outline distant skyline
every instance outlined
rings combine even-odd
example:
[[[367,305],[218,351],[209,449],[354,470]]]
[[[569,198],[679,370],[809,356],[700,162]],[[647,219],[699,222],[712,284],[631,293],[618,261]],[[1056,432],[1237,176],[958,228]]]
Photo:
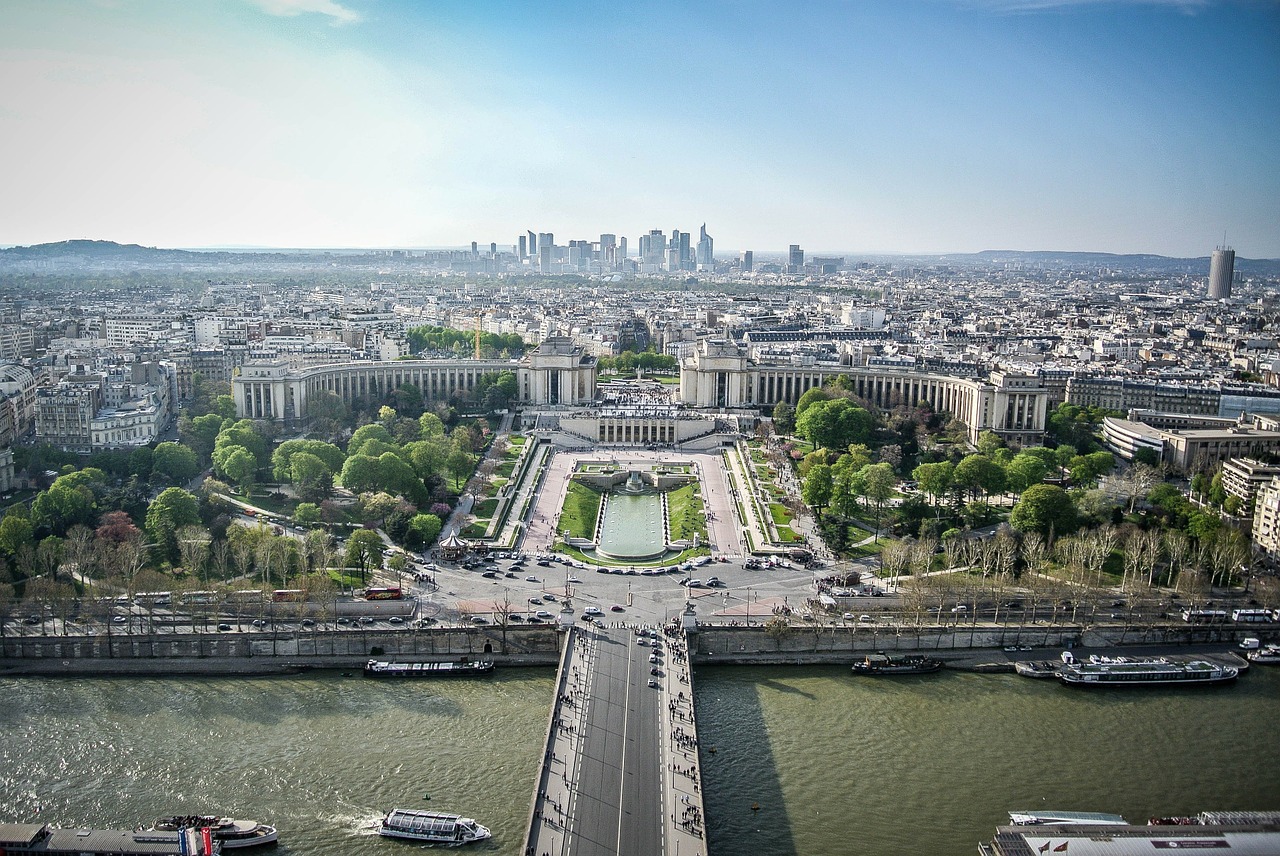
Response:
[[[809,252],[920,254],[1010,250],[1090,251],[1204,257],[1225,240],[1244,258],[1280,258],[1280,3],[1275,0],[868,0],[861,2],[538,3],[372,0],[9,0],[0,39],[0,156],[5,172],[0,245],[90,238],[165,247],[409,247],[511,244],[526,230],[555,232],[557,244],[612,233],[635,240],[650,229],[694,231],[705,221],[719,258],[800,244]]]

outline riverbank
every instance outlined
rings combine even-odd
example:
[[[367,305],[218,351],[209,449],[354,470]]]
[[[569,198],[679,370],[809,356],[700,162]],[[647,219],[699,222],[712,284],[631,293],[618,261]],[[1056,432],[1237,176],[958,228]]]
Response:
[[[7,637],[0,640],[0,675],[257,675],[292,674],[311,669],[359,670],[370,657],[426,662],[489,657],[500,667],[555,666],[560,659],[561,633],[553,626],[525,627],[460,626],[403,630],[353,630],[300,633],[241,632],[78,637]],[[926,654],[945,661],[949,668],[1007,673],[1016,659],[1053,660],[1066,648],[1092,653],[1154,653],[1162,655],[1231,650],[1245,637],[1280,638],[1280,630],[1213,628],[1162,625],[1139,629],[1064,625],[925,627],[794,625],[782,636],[762,626],[703,625],[688,638],[692,665],[845,665],[871,652]],[[1007,653],[1009,646],[1032,649]]]

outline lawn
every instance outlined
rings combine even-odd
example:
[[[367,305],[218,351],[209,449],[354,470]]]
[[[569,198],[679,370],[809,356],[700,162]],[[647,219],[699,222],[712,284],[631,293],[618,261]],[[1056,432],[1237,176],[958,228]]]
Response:
[[[703,502],[695,484],[689,484],[671,491],[667,493],[670,536],[673,540],[692,539],[696,533],[704,542],[706,539],[706,528]]]
[[[560,514],[558,527],[560,531],[568,530],[570,537],[593,538],[602,498],[600,493],[582,482],[571,480],[568,486],[564,503]]]

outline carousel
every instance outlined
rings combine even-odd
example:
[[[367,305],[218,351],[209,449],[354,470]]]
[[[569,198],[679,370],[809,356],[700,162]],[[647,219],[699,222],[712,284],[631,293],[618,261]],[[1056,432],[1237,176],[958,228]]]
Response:
[[[454,531],[438,542],[438,549],[440,554],[445,560],[455,561],[463,557],[471,548],[471,543],[463,539]]]

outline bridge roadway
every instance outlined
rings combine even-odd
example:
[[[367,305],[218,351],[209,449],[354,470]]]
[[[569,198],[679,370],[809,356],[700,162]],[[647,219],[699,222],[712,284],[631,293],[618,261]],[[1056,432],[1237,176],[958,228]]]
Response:
[[[657,633],[658,645],[642,644],[636,630],[621,625],[610,627],[575,627],[567,632],[544,754],[531,807],[524,854],[542,856],[706,856],[690,673],[682,634],[670,637]],[[659,671],[657,688],[649,685],[655,666]]]

